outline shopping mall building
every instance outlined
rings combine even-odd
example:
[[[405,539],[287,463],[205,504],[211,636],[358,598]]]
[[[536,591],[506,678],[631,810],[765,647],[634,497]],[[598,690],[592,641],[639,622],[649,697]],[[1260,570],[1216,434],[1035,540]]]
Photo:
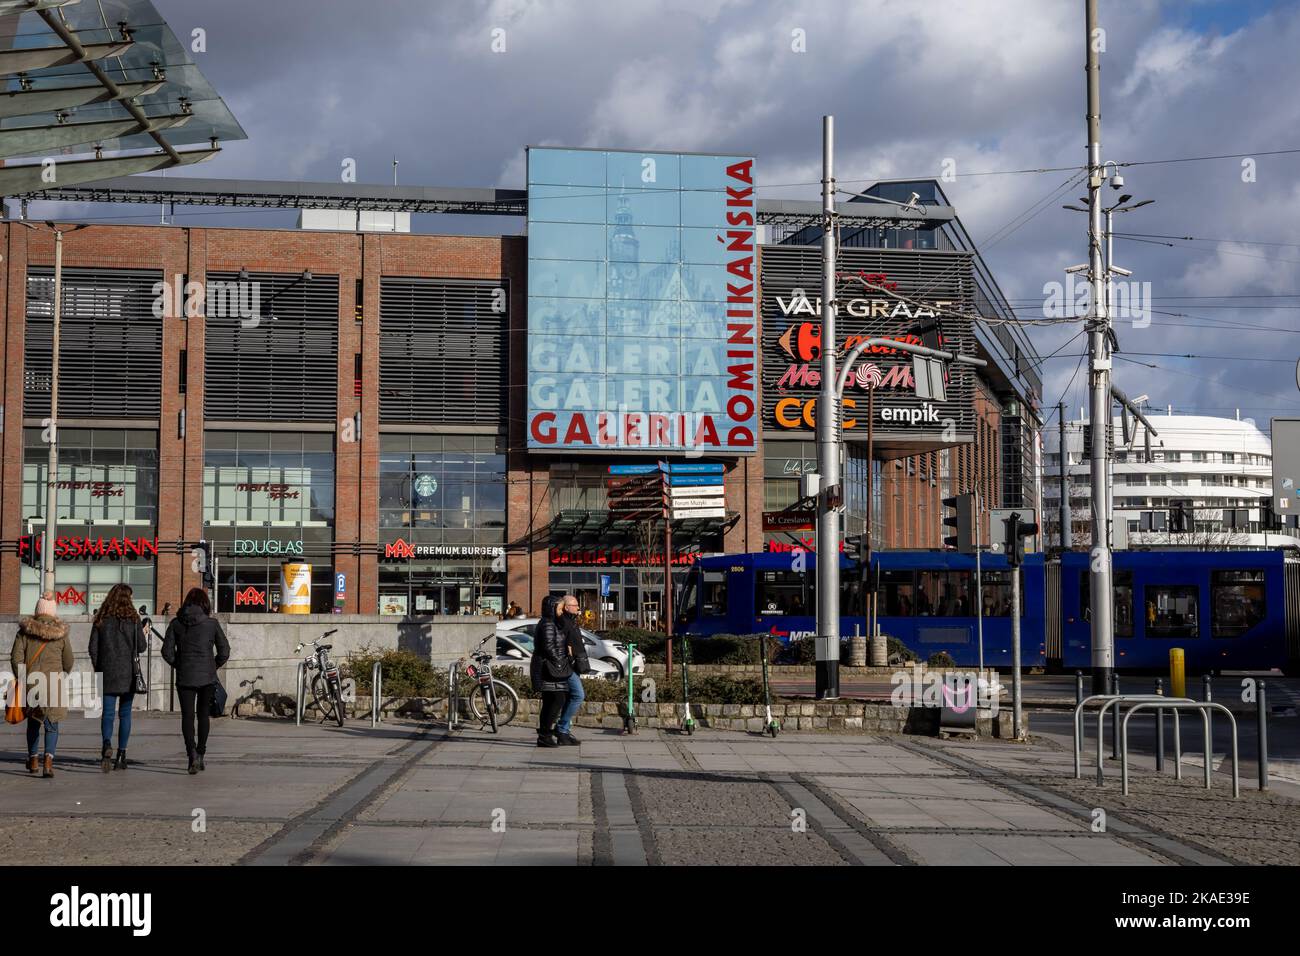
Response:
[[[528,190],[469,190],[135,178],[30,197],[302,207],[296,230],[89,224],[64,238],[59,382],[56,567],[59,599],[73,614],[97,605],[111,584],[126,580],[149,608],[177,602],[199,579],[193,548],[202,540],[214,547],[219,611],[279,610],[283,563],[309,564],[312,611],[402,615],[495,613],[512,600],[533,611],[546,593],[574,590],[594,609],[603,585],[608,618],[653,617],[663,590],[663,523],[628,507],[627,487],[609,466],[685,462],[722,465],[720,508],[710,501],[672,522],[673,564],[683,569],[700,554],[811,547],[798,478],[816,465],[813,438],[820,349],[821,232],[818,203],[755,199],[756,164],[741,156],[530,149]],[[983,506],[1037,508],[1041,385],[1033,349],[1007,305],[937,182],[881,183],[841,209],[840,349],[867,335],[933,342],[986,359],[986,367],[951,366],[942,403],[917,398],[908,357],[893,348],[869,351],[846,389],[844,495],[850,535],[870,529],[877,548],[939,547],[943,496],[978,489]],[[3,222],[0,510],[0,614],[31,611],[39,577],[20,557],[44,529],[55,253],[49,230]],[[504,216],[527,235],[442,235],[405,232],[412,211]]]

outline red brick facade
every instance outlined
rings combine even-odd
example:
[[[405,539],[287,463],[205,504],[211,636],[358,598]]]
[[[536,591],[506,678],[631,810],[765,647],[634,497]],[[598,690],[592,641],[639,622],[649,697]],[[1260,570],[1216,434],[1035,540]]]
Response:
[[[378,558],[373,547],[358,555],[336,545],[376,543],[379,535],[379,317],[381,276],[506,280],[509,289],[507,442],[506,597],[532,609],[548,591],[549,466],[556,456],[527,454],[524,435],[526,368],[526,250],[524,238],[92,225],[65,236],[64,267],[159,269],[170,282],[178,275],[201,283],[209,272],[315,273],[339,276],[337,418],[342,422],[360,414],[360,441],[335,440],[334,567],[347,575],[346,613],[374,613],[378,602]],[[163,363],[161,414],[157,422],[131,422],[132,427],[158,430],[159,468],[157,601],[177,603],[184,590],[199,583],[189,556],[166,546],[203,537],[205,318],[165,314],[162,327]],[[18,607],[20,566],[14,542],[22,533],[23,426],[40,426],[40,420],[22,417],[26,274],[29,266],[53,266],[54,244],[47,228],[1,225],[3,314],[0,318],[0,390],[4,408],[0,478],[0,614],[31,610]],[[885,465],[883,474],[888,547],[936,547],[940,540],[938,452]],[[741,517],[724,535],[725,550],[734,553],[763,549],[763,464],[760,454],[730,461],[726,479],[727,508]],[[952,492],[965,491],[977,477],[985,482],[987,507],[995,506],[998,486],[998,404],[986,396],[980,402],[981,437],[975,445],[952,449]],[[354,356],[361,355],[361,395],[354,392]],[[180,392],[180,352],[187,355],[186,390]],[[63,421],[63,427],[95,427],[94,419]],[[259,422],[240,422],[240,426],[257,430]],[[359,279],[363,301],[354,299]]]

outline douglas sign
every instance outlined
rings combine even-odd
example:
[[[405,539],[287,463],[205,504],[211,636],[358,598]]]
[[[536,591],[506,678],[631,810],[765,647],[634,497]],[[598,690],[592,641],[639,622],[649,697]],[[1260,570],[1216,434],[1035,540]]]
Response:
[[[756,202],[752,159],[742,157],[533,148],[528,152],[529,214],[528,448],[539,450],[755,452],[758,426],[758,384]]]

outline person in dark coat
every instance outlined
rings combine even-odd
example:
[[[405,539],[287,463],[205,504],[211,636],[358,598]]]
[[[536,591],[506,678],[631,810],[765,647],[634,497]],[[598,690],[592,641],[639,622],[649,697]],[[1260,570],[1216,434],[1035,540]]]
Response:
[[[571,671],[567,684],[566,703],[556,724],[556,739],[560,745],[579,746],[579,740],[571,734],[572,722],[586,698],[581,676],[591,670],[585,644],[579,624],[580,607],[577,597],[567,593],[562,599],[557,620],[566,642]]]
[[[188,760],[188,773],[193,774],[205,769],[204,762],[214,691],[218,678],[217,672],[230,658],[230,648],[224,632],[211,613],[211,606],[207,593],[199,588],[193,588],[187,594],[183,605],[166,632],[162,652],[163,659],[175,669],[175,683],[182,710],[182,728]],[[198,734],[195,740],[196,717]]]
[[[88,651],[93,670],[102,675],[103,709],[101,719],[101,769],[106,773],[115,768],[123,770],[127,767],[127,748],[131,731],[133,699],[136,691],[135,672],[138,655],[146,651],[147,639],[133,601],[133,590],[122,582],[111,589],[93,619]],[[112,739],[115,720],[118,724],[118,748],[115,760],[112,751]]]
[[[541,616],[533,635],[534,650],[530,664],[530,675],[534,689],[542,694],[542,704],[539,716],[538,747],[558,747],[554,728],[567,699],[568,679],[572,671],[567,651],[567,642],[557,619],[557,610],[561,599],[549,595],[542,600]]]

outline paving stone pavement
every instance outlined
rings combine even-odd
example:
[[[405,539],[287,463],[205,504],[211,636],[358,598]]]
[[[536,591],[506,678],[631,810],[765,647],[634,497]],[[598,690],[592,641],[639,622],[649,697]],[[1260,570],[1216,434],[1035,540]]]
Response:
[[[1170,788],[1143,778],[1127,801],[1107,792],[1108,828],[1094,833],[1090,814],[1097,796],[1072,781],[1072,756],[1051,745],[940,742],[921,738],[783,734],[775,740],[754,734],[704,730],[693,736],[643,729],[637,737],[584,729],[580,748],[539,749],[528,727],[506,727],[496,736],[473,729],[447,735],[441,723],[391,722],[373,730],[363,721],[341,728],[268,719],[215,721],[204,774],[187,775],[175,717],[136,714],[129,771],[104,774],[98,768],[98,723],[75,716],[64,721],[54,780],[29,777],[22,765],[22,737],[15,730],[0,757],[0,859],[13,863],[84,864],[221,864],[806,865],[1214,865],[1229,862],[1300,862],[1297,804],[1277,795],[1234,803],[1190,786]]]

